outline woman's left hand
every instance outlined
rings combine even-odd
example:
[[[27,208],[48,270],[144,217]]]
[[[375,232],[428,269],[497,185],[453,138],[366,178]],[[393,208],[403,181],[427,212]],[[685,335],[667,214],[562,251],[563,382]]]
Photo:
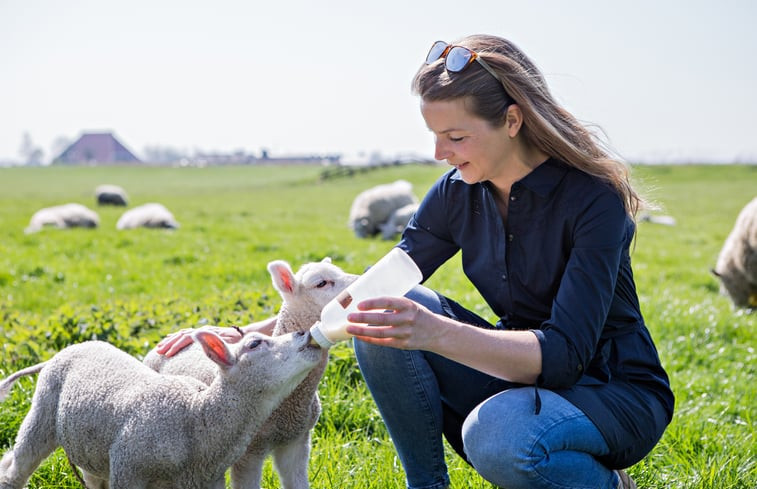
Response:
[[[402,349],[412,349],[433,350],[434,345],[444,331],[441,325],[441,318],[422,305],[404,297],[380,297],[362,301],[358,306],[359,312],[351,313],[347,318],[352,324],[348,326],[347,332],[368,343]]]

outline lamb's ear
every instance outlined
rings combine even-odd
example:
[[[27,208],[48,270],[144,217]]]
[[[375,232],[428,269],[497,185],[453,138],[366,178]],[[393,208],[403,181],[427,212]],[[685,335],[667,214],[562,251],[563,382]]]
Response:
[[[320,261],[323,263],[332,263],[332,258],[327,256]]]
[[[272,279],[274,287],[282,294],[291,294],[294,292],[295,280],[294,274],[289,264],[282,260],[276,260],[269,263],[267,267]]]
[[[219,336],[212,332],[200,330],[194,333],[194,338],[202,347],[205,353],[208,357],[222,368],[226,369],[231,367],[235,364],[236,360],[232,355],[225,342]]]

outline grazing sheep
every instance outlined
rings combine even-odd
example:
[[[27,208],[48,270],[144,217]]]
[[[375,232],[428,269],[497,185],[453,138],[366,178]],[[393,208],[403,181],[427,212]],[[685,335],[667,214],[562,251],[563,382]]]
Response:
[[[643,213],[639,218],[639,222],[648,222],[653,224],[657,224],[669,226],[676,226],[676,221],[674,217],[666,215],[655,215],[647,213]]]
[[[223,489],[225,470],[244,453],[245,448],[270,413],[322,359],[322,351],[310,345],[310,333],[300,333],[274,338],[254,332],[230,348],[214,332],[198,331],[195,336],[208,358],[218,365],[218,373],[210,386],[191,377],[159,374],[124,352],[107,343],[96,341],[81,343],[63,349],[50,360],[15,373],[0,384],[0,401],[4,398],[15,381],[22,376],[40,372],[30,411],[22,423],[13,448],[0,461],[0,489],[20,489],[39,464],[58,446],[62,446],[71,462],[83,470],[85,483],[92,488],[128,489],[154,487]]]
[[[98,205],[128,206],[128,198],[124,189],[118,186],[109,184],[104,184],[96,187],[95,192],[96,200]]]
[[[757,308],[757,196],[740,211],[732,230],[726,239],[712,273],[720,279],[721,285],[721,292],[729,296],[735,306],[745,308]]]
[[[412,203],[396,209],[390,216],[387,222],[381,225],[381,232],[383,240],[391,240],[397,235],[402,233],[410,220],[417,210],[419,205],[416,203]]]
[[[392,183],[379,185],[366,190],[357,195],[352,204],[349,217],[349,224],[358,238],[364,238],[376,235],[380,232],[381,225],[388,221],[391,214],[396,210],[408,204],[419,202],[412,191],[412,184],[404,180],[398,180]]]
[[[328,354],[325,349],[321,361],[272,414],[249,445],[246,454],[232,466],[231,475],[232,487],[236,489],[259,488],[264,460],[269,453],[273,456],[275,466],[283,489],[300,489],[309,487],[308,476],[308,466],[310,449],[310,432],[318,419],[321,410],[317,387],[328,360]],[[280,260],[269,262],[268,267],[274,285],[283,299],[274,331],[274,336],[292,332],[308,330],[320,317],[321,309],[334,297],[348,286],[357,276],[345,273],[327,258],[319,262],[304,264],[295,275],[289,264]],[[202,357],[197,346],[192,345],[173,357],[168,358],[151,351],[143,361],[160,372],[190,375],[205,382],[212,376],[215,366]]]
[[[132,229],[140,227],[153,228],[166,228],[175,229],[179,228],[179,224],[175,219],[172,213],[161,204],[157,203],[150,203],[135,207],[123,213],[117,222],[116,228],[120,230],[127,229]]]
[[[45,208],[39,210],[33,214],[29,224],[25,229],[25,233],[28,234],[40,231],[43,227],[50,226],[60,229],[78,227],[94,228],[99,226],[99,218],[98,214],[85,206],[77,203],[69,203],[61,205]]]

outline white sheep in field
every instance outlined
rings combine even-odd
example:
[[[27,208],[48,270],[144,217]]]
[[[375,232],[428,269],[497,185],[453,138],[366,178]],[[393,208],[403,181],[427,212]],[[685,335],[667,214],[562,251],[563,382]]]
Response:
[[[34,213],[29,224],[25,230],[26,234],[37,232],[47,226],[63,229],[77,227],[93,228],[98,227],[100,222],[98,214],[85,206],[77,203],[70,203],[41,209]]]
[[[321,361],[270,416],[249,445],[244,456],[232,466],[231,475],[232,487],[236,489],[260,488],[263,464],[268,454],[272,454],[274,462],[283,489],[298,489],[309,488],[308,467],[310,448],[310,432],[317,421],[321,410],[317,389],[328,359],[328,354],[325,349]],[[292,332],[308,330],[320,317],[321,309],[334,297],[348,286],[358,276],[345,273],[327,258],[319,262],[304,264],[295,275],[287,262],[279,260],[270,262],[267,266],[275,287],[283,299],[274,330],[274,336]],[[204,381],[212,377],[215,366],[202,357],[197,346],[192,345],[173,357],[168,358],[151,351],[143,361],[160,372],[190,375]]]
[[[391,214],[387,222],[381,225],[381,232],[383,240],[391,240],[397,235],[402,233],[410,220],[417,210],[419,205],[418,203],[411,203],[397,209]]]
[[[322,351],[310,345],[310,333],[300,333],[275,338],[252,332],[237,344],[227,346],[214,332],[198,331],[195,336],[208,358],[218,365],[218,373],[209,385],[190,377],[159,374],[124,352],[107,343],[96,341],[81,343],[63,349],[50,360],[15,373],[0,384],[0,401],[4,398],[15,381],[22,376],[40,372],[30,411],[22,422],[14,446],[0,461],[0,489],[21,489],[39,464],[58,446],[62,446],[71,463],[82,469],[84,480],[89,488],[129,489],[164,488],[223,489],[226,469],[244,453],[245,448],[270,413],[322,359]]]
[[[96,200],[98,205],[128,206],[128,198],[124,189],[120,186],[109,184],[104,184],[96,187],[95,192]]]
[[[171,212],[164,206],[158,203],[148,203],[133,208],[123,213],[117,222],[116,228],[120,230],[132,229],[140,227],[153,228],[164,228],[175,229],[179,228],[179,224],[176,220]]]
[[[752,308],[757,308],[757,196],[740,211],[733,228],[725,241],[718,258],[716,266],[711,272],[720,279],[722,292],[730,297],[735,307]]]
[[[381,225],[387,222],[394,211],[408,204],[418,203],[418,198],[412,193],[412,184],[404,180],[398,180],[392,183],[379,185],[363,191],[355,197],[351,206],[349,217],[349,224],[357,237],[362,238],[373,236],[379,233],[381,229]]]

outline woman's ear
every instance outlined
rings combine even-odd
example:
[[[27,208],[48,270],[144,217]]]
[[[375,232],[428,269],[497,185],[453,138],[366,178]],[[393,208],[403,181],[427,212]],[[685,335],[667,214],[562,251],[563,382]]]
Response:
[[[506,125],[508,134],[510,138],[516,137],[523,123],[523,116],[522,112],[520,108],[517,104],[512,104],[507,108],[506,117]]]

